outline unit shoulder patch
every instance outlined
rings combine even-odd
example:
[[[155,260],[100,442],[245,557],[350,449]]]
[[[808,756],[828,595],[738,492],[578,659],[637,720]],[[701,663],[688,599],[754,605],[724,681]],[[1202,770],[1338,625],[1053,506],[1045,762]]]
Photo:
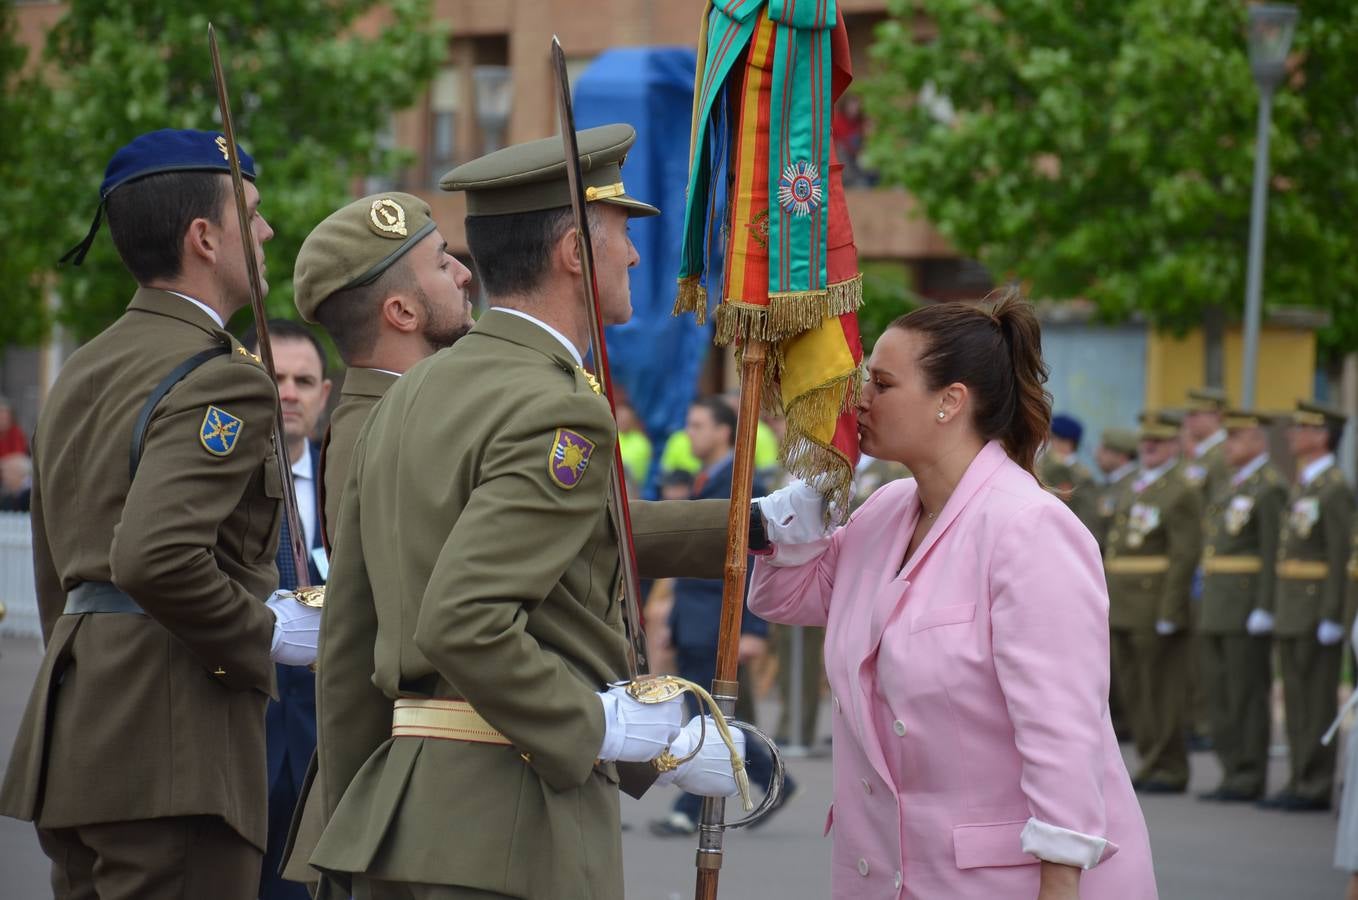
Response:
[[[200,441],[205,449],[214,456],[226,457],[234,450],[243,426],[243,421],[220,408],[210,405],[207,409],[200,430]]]
[[[566,428],[557,428],[549,455],[548,464],[548,472],[551,479],[557,486],[567,490],[573,489],[579,484],[591,460],[596,444],[577,432]]]

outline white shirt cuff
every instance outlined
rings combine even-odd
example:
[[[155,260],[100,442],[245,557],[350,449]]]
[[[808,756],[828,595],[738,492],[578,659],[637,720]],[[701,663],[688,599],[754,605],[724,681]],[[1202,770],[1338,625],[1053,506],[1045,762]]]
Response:
[[[1079,867],[1086,870],[1093,868],[1104,858],[1117,852],[1118,846],[1105,838],[1088,835],[1030,818],[1021,833],[1022,850],[1045,861]]]
[[[829,537],[807,543],[797,544],[772,544],[773,554],[761,557],[766,564],[778,567],[793,567],[802,565],[815,559],[822,555],[829,546],[831,541]]]

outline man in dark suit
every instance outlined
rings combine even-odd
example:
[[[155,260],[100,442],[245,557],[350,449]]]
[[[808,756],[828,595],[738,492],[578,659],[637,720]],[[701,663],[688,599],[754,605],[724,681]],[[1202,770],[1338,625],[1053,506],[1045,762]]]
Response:
[[[669,617],[670,635],[680,676],[708,688],[714,678],[724,582],[717,579],[678,578],[675,583],[674,600]],[[731,496],[737,415],[721,397],[702,397],[690,407],[685,428],[693,453],[704,466],[694,480],[692,499],[723,499]],[[741,688],[735,718],[754,722],[753,696],[746,665],[766,652],[769,625],[747,609],[743,610],[739,651]],[[669,817],[652,821],[651,832],[662,836],[695,834],[703,798],[687,793],[680,794]],[[767,790],[772,776],[772,760],[763,744],[747,741],[747,765],[751,783]],[[796,789],[790,776],[784,783],[784,800]],[[753,494],[764,494],[763,486],[756,480]]]
[[[268,323],[284,426],[285,444],[292,468],[299,513],[309,551],[307,562],[309,584],[323,584],[319,494],[319,447],[312,439],[329,397],[332,382],[325,378],[324,353],[319,340],[305,327],[291,320],[273,319]],[[278,699],[270,701],[266,714],[267,767],[269,790],[268,839],[259,888],[259,900],[309,900],[305,885],[280,878],[279,869],[293,811],[297,803],[316,740],[315,677],[308,667],[278,665],[277,670]],[[298,574],[292,551],[287,517],[282,522],[277,557],[280,589],[293,589],[298,585]],[[248,334],[245,343],[257,352],[257,336]]]

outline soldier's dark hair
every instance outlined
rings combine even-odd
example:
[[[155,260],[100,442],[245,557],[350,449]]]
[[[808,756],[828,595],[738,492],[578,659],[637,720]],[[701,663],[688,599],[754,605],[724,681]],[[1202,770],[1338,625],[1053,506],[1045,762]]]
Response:
[[[270,318],[266,321],[271,343],[275,344],[281,340],[297,340],[309,342],[317,352],[323,378],[326,370],[326,354],[322,343],[312,330],[303,324],[290,319]],[[258,338],[253,323],[241,338],[241,343],[251,351],[258,352]]]
[[[224,178],[218,174],[198,171],[172,172],[150,175],[118,187],[106,199],[106,213],[113,242],[126,268],[140,286],[179,276],[182,269],[183,237],[192,220],[203,218],[219,226],[228,193]]]
[[[331,336],[341,357],[346,365],[354,365],[356,360],[365,360],[373,352],[378,336],[382,302],[394,294],[402,293],[422,294],[410,265],[408,253],[386,270],[372,283],[335,292],[319,304],[314,313],[315,318]]]
[[[738,418],[737,414],[723,398],[715,395],[700,398],[694,401],[690,408],[699,408],[707,410],[711,415],[715,424],[728,428],[728,444],[734,445]]]
[[[548,270],[550,248],[573,227],[573,216],[569,206],[547,210],[491,216],[468,216],[465,221],[465,234],[479,283],[490,298],[527,294],[539,287]],[[586,207],[592,237],[597,242],[600,233],[595,207]]]
[[[1012,287],[978,302],[945,302],[923,307],[895,320],[890,327],[911,331],[924,336],[926,344],[918,362],[929,390],[938,391],[953,383],[965,384],[973,396],[973,424],[983,439],[1000,441],[1012,460],[1033,474],[1036,455],[1050,433],[1051,396],[1044,388],[1050,371],[1042,357],[1040,326],[1031,305]]]

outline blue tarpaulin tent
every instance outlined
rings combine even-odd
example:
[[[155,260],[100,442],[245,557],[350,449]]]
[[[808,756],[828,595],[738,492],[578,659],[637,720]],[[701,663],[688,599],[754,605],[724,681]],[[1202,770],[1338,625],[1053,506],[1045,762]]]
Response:
[[[628,193],[661,208],[659,217],[635,219],[629,228],[642,261],[631,272],[632,319],[629,323],[607,329],[610,362],[617,383],[624,388],[654,444],[653,473],[665,438],[683,425],[712,336],[711,325],[697,326],[691,316],[672,317],[684,214],[693,84],[697,53],[690,48],[623,48],[603,52],[578,78],[573,96],[578,129],[620,121],[635,126],[639,138],[625,161],[623,176]]]

